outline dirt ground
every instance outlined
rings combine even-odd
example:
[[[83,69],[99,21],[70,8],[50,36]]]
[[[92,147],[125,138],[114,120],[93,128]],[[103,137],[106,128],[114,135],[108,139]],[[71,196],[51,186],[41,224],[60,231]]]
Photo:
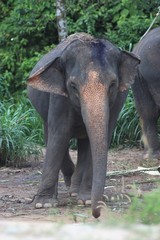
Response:
[[[43,161],[42,159],[37,165],[33,164],[34,166],[20,169],[0,167],[0,220],[18,220],[46,221],[59,222],[63,223],[84,222],[92,222],[97,220],[92,218],[90,206],[77,205],[77,200],[69,196],[61,174],[59,180],[59,206],[54,209],[35,209],[33,203],[28,204],[27,199],[32,197],[36,194],[41,177]],[[128,208],[132,199],[131,195],[142,195],[146,192],[159,187],[160,183],[157,181],[160,179],[160,175],[158,176],[149,175],[145,173],[136,173],[132,174],[106,177],[105,194],[111,193],[116,196],[119,194],[119,198],[112,198],[112,201],[106,202],[108,210],[114,213],[121,218],[121,214]],[[112,150],[109,151],[108,168],[108,172],[113,171],[117,171],[137,169],[142,156],[142,151],[136,148],[132,149]],[[76,151],[71,151],[72,158],[76,161]],[[106,215],[104,209],[101,219],[105,219]],[[127,196],[123,193],[123,199],[121,194],[122,192],[128,194]]]

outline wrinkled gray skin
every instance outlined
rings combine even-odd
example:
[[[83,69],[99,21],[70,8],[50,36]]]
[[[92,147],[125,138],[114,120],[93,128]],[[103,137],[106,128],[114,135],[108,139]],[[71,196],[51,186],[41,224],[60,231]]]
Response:
[[[160,155],[160,143],[158,137],[158,127],[157,122],[160,115],[160,27],[158,27],[149,32],[136,46],[133,51],[135,53],[140,56],[141,62],[138,68],[138,73],[135,82],[132,87],[133,92],[136,104],[136,107],[140,116],[141,123],[142,133],[143,134],[142,139],[144,143],[145,151],[143,160],[140,165],[149,167],[150,166],[155,166],[159,165]]]
[[[67,152],[69,141],[73,137],[78,139],[78,162],[72,178],[71,188],[71,192],[78,192],[78,198],[87,201],[90,197],[91,191],[92,213],[95,218],[100,217],[100,210],[97,206],[103,195],[106,175],[107,159],[107,152],[113,129],[115,125],[118,115],[127,96],[128,87],[132,84],[135,77],[136,68],[139,63],[139,59],[134,54],[130,54],[117,48],[108,41],[96,39],[87,34],[73,34],[69,37],[41,59],[34,68],[31,73],[28,81],[28,85],[39,90],[52,93],[50,97],[48,119],[48,138],[45,162],[43,170],[42,179],[36,199],[36,207],[43,207],[53,205],[56,198],[55,189],[59,172]]]
[[[53,98],[54,100],[54,96],[51,94],[47,92],[43,92],[38,90],[31,87],[28,87],[28,93],[29,99],[30,99],[32,104],[40,115],[43,121],[45,138],[45,144],[47,147],[48,137],[48,120],[50,112],[50,107],[48,106],[52,106],[54,103]],[[67,187],[70,187],[71,183],[71,177],[73,173],[75,168],[73,163],[70,157],[68,150],[67,150],[63,161],[61,166],[61,170],[64,176],[65,183]],[[55,193],[57,190],[58,189],[55,189]],[[53,104],[52,102],[53,100]]]

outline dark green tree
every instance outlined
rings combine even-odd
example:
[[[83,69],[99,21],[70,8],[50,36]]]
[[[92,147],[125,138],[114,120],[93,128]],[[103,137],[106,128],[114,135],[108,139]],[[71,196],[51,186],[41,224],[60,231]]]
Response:
[[[20,90],[25,89],[26,85],[26,79],[28,76],[30,71],[34,65],[42,55],[57,44],[59,39],[58,32],[56,12],[56,1],[50,0],[45,1],[41,0],[7,0],[9,1],[1,0],[0,5],[0,57],[1,61],[0,66],[0,98],[3,98]],[[117,45],[126,49],[130,49],[139,39],[149,26],[157,11],[159,0],[120,0],[113,1],[109,0],[78,0],[66,0],[65,5],[67,18],[68,34],[84,31],[94,35],[107,38]],[[64,22],[64,32],[66,32],[65,28],[66,24]],[[63,17],[66,13],[62,13]]]

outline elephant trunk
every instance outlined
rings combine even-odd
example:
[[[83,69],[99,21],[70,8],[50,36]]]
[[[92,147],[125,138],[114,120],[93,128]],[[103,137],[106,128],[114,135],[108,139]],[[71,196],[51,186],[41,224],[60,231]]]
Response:
[[[98,208],[98,202],[102,200],[104,190],[106,175],[107,162],[108,140],[108,132],[109,110],[108,101],[106,96],[106,92],[102,84],[96,83],[96,89],[93,90],[91,86],[90,86],[88,91],[85,89],[83,96],[83,100],[81,105],[83,121],[84,121],[88,135],[90,143],[92,155],[93,171],[92,190],[91,194],[92,208],[92,213],[95,218],[98,218],[100,215],[100,208]]]

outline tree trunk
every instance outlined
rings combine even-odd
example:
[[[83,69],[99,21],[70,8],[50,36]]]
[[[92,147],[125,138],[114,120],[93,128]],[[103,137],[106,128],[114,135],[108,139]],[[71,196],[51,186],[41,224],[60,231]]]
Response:
[[[66,16],[65,7],[64,0],[56,0],[56,12],[57,22],[58,30],[59,42],[63,41],[67,36],[67,25]]]

